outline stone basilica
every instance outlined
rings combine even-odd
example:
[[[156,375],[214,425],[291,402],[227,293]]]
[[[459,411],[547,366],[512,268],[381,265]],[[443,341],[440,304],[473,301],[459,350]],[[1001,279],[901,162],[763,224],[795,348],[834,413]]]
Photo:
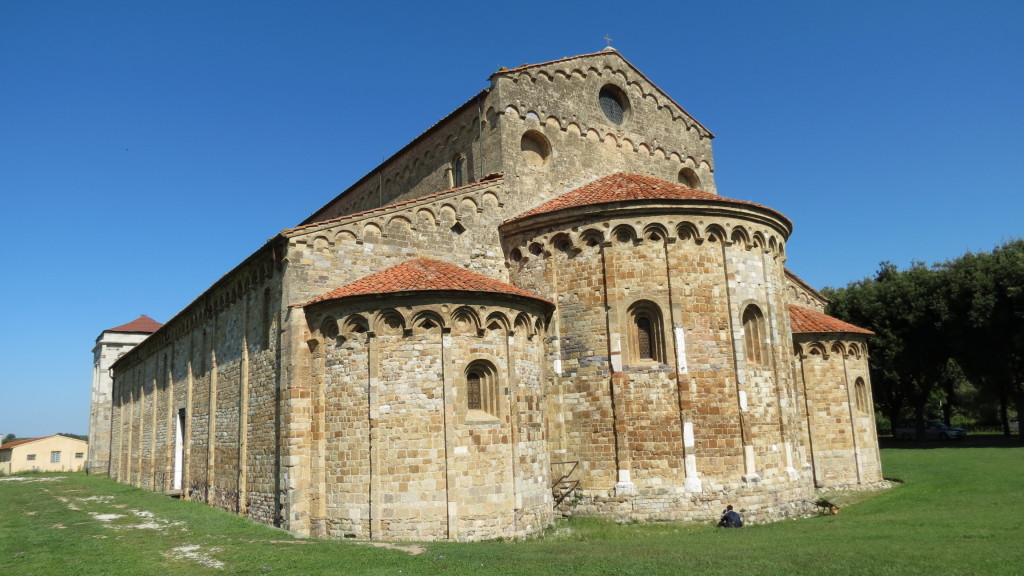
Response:
[[[109,435],[109,474],[120,481],[197,500],[303,535],[391,540],[472,540],[530,535],[566,511],[619,519],[712,521],[729,502],[755,523],[808,514],[818,488],[866,487],[882,481],[867,365],[866,331],[823,314],[825,300],[784,266],[791,221],[771,208],[717,194],[710,132],[613,49],[494,73],[487,87],[295,227],[280,232],[113,364]]]

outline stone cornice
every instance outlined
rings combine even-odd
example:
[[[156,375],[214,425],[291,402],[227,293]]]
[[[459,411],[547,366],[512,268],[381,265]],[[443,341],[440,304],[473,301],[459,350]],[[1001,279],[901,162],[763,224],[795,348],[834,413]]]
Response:
[[[602,218],[620,219],[637,216],[669,216],[677,220],[689,220],[700,217],[733,218],[771,228],[785,240],[792,233],[792,223],[771,209],[752,205],[732,203],[723,199],[722,201],[704,200],[653,200],[623,201],[576,207],[532,216],[526,219],[506,222],[499,227],[503,234],[515,234],[552,226],[561,226],[584,221],[589,222]]]
[[[559,77],[570,79],[575,75],[584,78],[594,74],[598,75],[617,74],[626,76],[622,70],[607,63],[608,57],[617,60],[643,81],[627,80],[626,86],[638,89],[644,98],[652,98],[657,104],[658,108],[668,108],[674,111],[673,120],[682,120],[689,126],[696,127],[704,138],[714,138],[713,134],[686,111],[631,63],[615,50],[604,50],[600,52],[566,58],[549,62],[522,66],[514,69],[496,71],[491,78],[493,83],[500,79],[508,79],[516,83],[524,81],[532,82],[542,79],[553,81]]]

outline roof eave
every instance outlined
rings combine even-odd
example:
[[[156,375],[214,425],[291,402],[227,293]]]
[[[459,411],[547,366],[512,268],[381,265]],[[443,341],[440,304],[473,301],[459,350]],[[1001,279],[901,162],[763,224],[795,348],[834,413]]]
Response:
[[[472,97],[463,104],[436,122],[415,138],[375,167],[339,194],[334,197],[298,224],[297,228],[316,223],[320,214],[352,190],[358,187],[377,174],[404,153],[425,139],[443,126],[447,120],[459,114],[484,97],[489,93],[490,88],[485,88]]]
[[[491,298],[501,298],[541,304],[550,311],[554,310],[555,304],[551,301],[539,295],[528,296],[514,293],[465,290],[435,289],[426,289],[424,290],[404,290],[389,292],[347,295],[328,298],[319,298],[303,303],[290,305],[289,308],[315,308],[328,303],[336,303],[343,300],[351,302],[398,299],[416,297],[435,296],[439,299],[451,299],[446,297],[456,296],[463,300],[481,300]]]
[[[670,199],[630,199],[576,206],[559,209],[544,213],[512,218],[501,224],[500,228],[507,233],[514,233],[555,224],[560,224],[584,217],[610,212],[627,212],[631,214],[650,213],[660,213],[670,211],[679,211],[684,208],[703,215],[734,216],[740,215],[774,228],[787,240],[792,232],[792,222],[780,213],[769,208],[754,204],[739,204],[724,200]]]
[[[287,238],[279,233],[269,239],[261,246],[233,268],[223,275],[178,312],[164,323],[154,332],[149,337],[170,330],[177,321],[182,318],[195,306],[214,290],[232,280],[235,273],[253,261],[269,252],[273,253],[275,245],[287,242]],[[136,346],[117,359],[111,364],[110,368],[114,369],[121,363],[135,354],[142,354],[141,346]],[[150,341],[148,336],[146,342]]]
[[[814,336],[823,334],[852,336],[864,338],[875,335],[874,332],[866,330],[862,332],[854,331],[821,330],[823,331],[792,331],[793,336]]]
[[[832,303],[829,299],[822,295],[818,290],[813,287],[787,267],[785,270],[786,275],[792,280],[822,300],[825,304]]]

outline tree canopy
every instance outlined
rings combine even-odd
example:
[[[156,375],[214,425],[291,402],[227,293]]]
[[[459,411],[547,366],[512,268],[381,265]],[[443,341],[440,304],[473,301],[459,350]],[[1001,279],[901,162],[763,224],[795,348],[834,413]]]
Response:
[[[872,384],[877,407],[893,424],[910,414],[920,426],[931,411],[948,422],[955,407],[964,407],[965,382],[975,405],[986,400],[994,404],[1006,433],[1010,405],[1019,416],[1024,408],[1024,240],[1013,240],[987,253],[971,253],[930,267],[918,262],[903,270],[888,262],[883,262],[874,277],[856,281],[841,289],[824,288],[823,293],[830,301],[829,314],[876,332],[869,342]]]

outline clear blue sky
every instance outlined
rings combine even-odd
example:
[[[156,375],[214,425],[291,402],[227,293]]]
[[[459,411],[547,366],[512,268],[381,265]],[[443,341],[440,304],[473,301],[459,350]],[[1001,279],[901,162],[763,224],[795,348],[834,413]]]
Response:
[[[874,273],[883,259],[902,266],[951,259],[969,250],[985,251],[1024,232],[1024,2],[607,2],[452,2],[218,1],[106,2],[6,0],[0,3],[0,216],[7,243],[0,286],[4,322],[0,337],[0,432],[28,436],[87,431],[93,343],[100,332],[146,314],[163,323],[278,231],[294,225],[481,89],[497,68],[599,51],[609,34],[613,46],[717,136],[714,145],[717,187],[723,196],[766,204],[791,217],[796,229],[788,245],[789,267],[815,287],[841,286]]]

